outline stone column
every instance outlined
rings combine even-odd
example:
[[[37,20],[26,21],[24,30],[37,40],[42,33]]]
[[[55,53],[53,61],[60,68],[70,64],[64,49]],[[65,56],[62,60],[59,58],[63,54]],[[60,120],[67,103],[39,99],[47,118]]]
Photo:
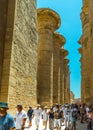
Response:
[[[65,83],[64,81],[65,85],[65,87],[64,85],[65,90],[64,96],[65,95],[64,97],[65,101],[63,102],[68,103],[70,102],[70,82],[69,84],[70,78],[69,73],[69,69],[68,65],[69,61],[66,57],[64,60],[65,68],[65,73],[64,71],[65,75]]]
[[[83,45],[84,47],[84,35],[82,35],[79,40],[78,43],[82,46],[78,49],[79,51],[79,52],[81,55],[80,61],[81,63],[81,102],[83,103],[87,102],[85,101],[86,97],[86,91],[85,86],[86,88],[85,80],[86,74],[85,65],[84,58],[85,60],[84,53],[85,53],[84,50]]]
[[[2,76],[1,81],[1,86],[0,97],[0,101],[8,101],[9,97],[9,93],[8,95],[9,89],[9,83],[10,69],[11,53],[12,44],[13,32],[14,18],[15,4],[14,0],[9,0],[6,2],[5,0],[1,0],[0,3],[0,8],[2,12],[0,12],[0,14],[3,13],[2,16],[1,21],[0,19],[1,23],[0,24],[2,24],[2,27],[0,27],[2,30],[3,28],[2,33],[0,36],[1,37],[0,42],[1,42],[1,40],[2,38],[2,43],[1,43],[0,44],[1,48],[0,46],[1,50],[0,48],[1,52],[0,53],[2,52],[2,58],[0,58],[1,64],[0,62],[1,66],[0,64],[2,71],[1,69],[2,73],[1,71]],[[3,63],[2,65],[2,61],[3,59]]]
[[[91,68],[90,66],[90,70],[91,80],[90,78],[91,86],[91,90],[90,88],[91,94],[91,99],[90,97],[92,105],[93,103],[93,0],[89,0],[89,15],[90,29],[90,47],[91,45],[90,54],[91,52],[90,57],[91,63],[90,64]]]
[[[37,72],[38,70],[37,77],[37,93],[38,103],[43,104],[41,105],[49,104],[49,106],[52,102],[50,101],[54,98],[52,98],[53,92],[53,71],[52,67],[53,63],[52,64],[53,60],[53,34],[55,30],[59,28],[60,24],[60,18],[58,14],[54,11],[50,9],[46,8],[40,8],[42,9],[38,9],[37,14],[38,20],[37,18],[38,22],[38,68]]]
[[[80,61],[81,65],[80,68],[81,66],[81,102],[84,103],[84,92],[85,94],[84,89],[85,91],[84,86],[86,85],[84,85],[83,72],[83,55],[82,48],[81,46],[78,50],[81,55],[81,57],[79,61]],[[81,44],[81,40],[82,40],[80,37],[79,43]]]
[[[63,36],[57,33],[54,33],[54,43],[53,58],[53,103],[55,104],[56,103],[60,103],[60,101],[62,97],[62,89],[60,75],[61,75],[60,60],[60,49],[63,45],[65,42],[65,40]]]
[[[65,58],[68,54],[68,51],[62,48],[64,60],[63,58],[63,67],[64,69],[62,78],[63,82],[62,86],[63,85],[64,96],[63,94],[63,103],[66,103],[66,94],[67,96],[66,89],[67,91],[66,86],[66,64],[67,66],[65,59]]]
[[[0,90],[1,88],[1,83],[2,71],[3,61],[4,47],[5,35],[6,29],[6,25],[7,11],[7,4],[6,0],[0,0]],[[0,93],[0,95],[1,95],[1,94]]]
[[[69,60],[66,58],[64,58],[64,70],[65,68],[64,75],[64,81],[65,79],[64,84],[64,101],[65,103],[69,103],[68,100],[68,94],[69,96],[68,89],[69,89],[68,82],[68,65],[67,67]]]
[[[64,104],[64,89],[65,91],[64,86],[64,56],[65,58],[64,51],[65,51],[63,47],[60,49],[60,87],[62,90],[60,96],[61,96],[60,101],[61,104]]]
[[[91,47],[90,44],[90,40],[89,35],[90,37],[90,32],[89,17],[89,1],[87,0],[85,0],[84,4],[82,8],[81,18],[82,20],[83,34],[82,48],[83,54],[83,66],[82,75],[83,83],[82,83],[84,87],[84,99],[85,103],[89,104],[87,103],[91,102],[90,95],[91,95],[90,91],[91,85],[91,83],[90,76],[91,78],[90,73],[91,73],[90,70],[91,66],[90,68],[90,54],[91,56],[90,51]]]

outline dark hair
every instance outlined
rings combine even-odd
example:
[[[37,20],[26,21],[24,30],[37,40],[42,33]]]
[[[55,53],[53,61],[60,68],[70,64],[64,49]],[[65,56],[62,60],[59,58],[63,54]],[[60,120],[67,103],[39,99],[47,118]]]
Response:
[[[22,108],[23,108],[21,104],[18,104],[17,107]]]

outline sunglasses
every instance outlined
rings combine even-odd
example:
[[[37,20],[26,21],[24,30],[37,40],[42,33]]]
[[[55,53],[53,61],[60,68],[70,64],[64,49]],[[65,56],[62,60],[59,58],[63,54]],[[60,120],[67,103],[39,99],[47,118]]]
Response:
[[[4,110],[4,108],[0,108],[0,110]]]

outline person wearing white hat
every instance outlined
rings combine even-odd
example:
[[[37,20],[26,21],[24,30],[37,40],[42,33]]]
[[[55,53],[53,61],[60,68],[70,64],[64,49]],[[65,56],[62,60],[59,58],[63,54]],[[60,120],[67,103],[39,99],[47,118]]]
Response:
[[[41,109],[39,104],[37,104],[36,107],[33,112],[33,116],[35,119],[36,130],[40,129],[39,128],[40,119],[42,111],[42,109]]]
[[[43,111],[42,114],[43,124],[44,130],[48,129],[47,128],[48,115],[48,110],[47,112],[48,107],[46,106],[45,106]]]

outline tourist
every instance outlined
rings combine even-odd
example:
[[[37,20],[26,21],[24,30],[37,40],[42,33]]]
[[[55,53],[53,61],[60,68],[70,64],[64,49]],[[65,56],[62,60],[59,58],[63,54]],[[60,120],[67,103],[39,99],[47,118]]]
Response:
[[[76,124],[78,113],[77,108],[75,104],[73,104],[71,110],[70,116],[71,126],[71,130],[76,130]]]
[[[54,115],[53,108],[51,108],[48,114],[49,114],[49,128],[50,130],[54,130]]]
[[[40,119],[42,111],[42,109],[41,109],[39,104],[37,104],[36,107],[33,112],[33,116],[35,119],[36,130],[40,129],[39,128]]]
[[[61,122],[63,113],[62,112],[60,109],[60,107],[61,106],[57,105],[57,109],[54,113],[54,128],[58,129],[56,130],[61,130]]]
[[[70,111],[69,104],[65,104],[64,106],[65,108],[63,110],[64,120],[65,130],[69,130],[70,122]]]
[[[44,130],[48,129],[47,128],[48,115],[48,113],[47,108],[48,110],[47,106],[45,106],[43,111],[42,114],[43,124]]]
[[[0,130],[15,130],[15,124],[13,116],[12,116],[7,112],[8,108],[8,104],[5,102],[0,102]]]
[[[29,124],[28,127],[32,126],[32,118],[33,110],[31,106],[29,106],[29,110],[27,111],[27,115],[29,120]]]
[[[27,117],[27,115],[25,111],[24,112],[23,108],[21,104],[18,104],[17,107],[17,111],[15,116],[16,126],[16,130],[24,130]]]

